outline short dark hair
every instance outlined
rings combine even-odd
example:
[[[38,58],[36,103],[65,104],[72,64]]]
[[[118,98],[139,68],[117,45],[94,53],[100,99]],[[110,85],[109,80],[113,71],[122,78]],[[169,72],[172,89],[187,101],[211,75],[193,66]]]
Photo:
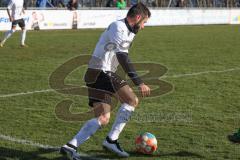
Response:
[[[150,18],[151,14],[150,10],[142,3],[140,2],[132,6],[129,10],[127,14],[127,17],[135,17],[137,15],[142,15],[142,16]]]

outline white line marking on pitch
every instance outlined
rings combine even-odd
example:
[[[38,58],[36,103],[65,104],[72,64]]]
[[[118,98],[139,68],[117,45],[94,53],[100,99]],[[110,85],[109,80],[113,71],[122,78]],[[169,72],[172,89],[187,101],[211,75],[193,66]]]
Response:
[[[27,140],[21,139],[17,139],[13,137],[5,135],[0,134],[0,139],[7,140],[7,141],[16,142],[22,144],[29,145],[35,147],[37,147],[45,149],[54,149],[59,150],[59,147],[49,146],[51,145],[45,145],[37,143]]]
[[[163,76],[158,79],[165,78],[178,78],[182,77],[195,76],[204,74],[215,73],[220,73],[229,72],[233,71],[240,70],[240,68],[232,68],[230,69],[222,70],[218,71],[214,70],[216,71],[207,71],[192,73],[172,75],[167,76]],[[38,93],[53,92],[57,90],[51,89],[44,89],[46,90],[30,91],[26,92],[14,93],[10,94],[0,95],[0,98],[15,97],[15,96],[28,95]],[[72,88],[68,88],[66,89],[58,89],[61,90],[67,90]]]
[[[37,93],[42,93],[56,91],[53,89],[46,89],[46,90],[32,91],[27,92],[15,93],[3,95],[0,95],[0,98],[12,97],[16,96],[27,95]]]
[[[39,143],[36,143],[32,141],[23,139],[19,139],[6,135],[0,134],[0,139],[6,140],[9,141],[18,143],[26,145],[31,145],[29,146],[37,147],[45,149],[52,149],[57,151],[61,148],[60,147],[56,147],[48,145],[44,145]],[[96,160],[108,160],[106,159],[96,158],[96,157],[88,155],[89,154],[83,153],[79,153],[83,156],[84,156],[89,159]]]
[[[173,75],[165,76],[160,77],[162,78],[177,78],[184,77],[193,76],[205,74],[214,73],[220,73],[229,72],[233,71],[240,70],[240,68],[232,68],[230,69],[222,70],[218,71],[214,70],[216,71],[205,71],[201,72],[191,73],[187,74],[189,73],[183,74]]]

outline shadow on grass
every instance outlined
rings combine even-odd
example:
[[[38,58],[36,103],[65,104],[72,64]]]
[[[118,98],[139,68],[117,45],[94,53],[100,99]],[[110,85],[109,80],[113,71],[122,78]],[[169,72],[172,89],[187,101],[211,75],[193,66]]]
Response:
[[[58,153],[59,151],[55,149],[45,149],[39,148],[34,151],[24,151],[10,148],[0,147],[0,160],[12,159],[23,160],[68,160],[66,157],[59,154],[59,156],[55,158],[48,158],[44,157],[44,154],[52,153],[54,152]],[[84,154],[81,156],[81,160],[100,160],[106,158],[110,159],[109,158],[113,159],[116,158],[116,155],[104,155],[102,150],[98,151],[103,153],[95,154],[89,154],[91,155]]]
[[[135,158],[146,158],[153,159],[167,157],[177,157],[194,158],[198,158],[203,159],[204,157],[204,156],[194,153],[186,151],[181,151],[174,153],[156,153],[152,155],[149,155],[138,153],[139,152],[129,151],[130,157]],[[102,150],[90,150],[86,153],[93,155],[95,157],[106,159],[119,159],[116,155],[106,151],[105,152]]]
[[[163,157],[161,158],[166,157],[179,157],[194,158],[204,158],[204,156],[194,153],[186,151],[178,151],[180,152],[172,153],[159,153],[151,155],[147,155],[136,152],[129,152],[132,158],[133,157],[158,157],[160,158]]]
[[[8,158],[11,158],[21,160],[50,160],[49,158],[43,157],[43,154],[49,154],[47,153],[57,152],[57,150],[55,149],[42,149],[40,148],[35,151],[25,151],[19,150],[8,148],[0,147],[0,160],[4,160]],[[60,157],[56,158],[51,158],[51,160],[67,160],[67,159],[63,157]]]
[[[5,160],[3,159],[11,158],[21,160],[67,160],[67,159],[59,154],[59,157],[55,158],[48,158],[44,157],[44,154],[46,154],[54,152],[58,152],[58,150],[54,149],[42,149],[40,148],[34,151],[24,151],[13,149],[8,148],[0,147],[0,160]],[[204,157],[198,154],[190,152],[184,151],[178,151],[180,152],[172,153],[158,153],[151,155],[146,155],[135,152],[129,152],[130,156],[133,158],[146,158],[153,159],[167,157],[177,157],[196,158],[200,158],[200,159],[204,158]],[[90,155],[82,156],[81,159],[84,160],[91,160],[110,159],[119,159],[116,155],[106,151],[100,150],[88,150],[86,153]]]

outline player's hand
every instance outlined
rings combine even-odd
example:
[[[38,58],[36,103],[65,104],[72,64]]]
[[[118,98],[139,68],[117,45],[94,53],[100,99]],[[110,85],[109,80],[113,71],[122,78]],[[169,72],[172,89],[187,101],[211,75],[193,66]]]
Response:
[[[10,17],[10,22],[13,22],[14,21],[13,17]]]
[[[146,85],[143,83],[139,85],[139,90],[143,98],[144,97],[151,95],[150,94],[150,88]]]

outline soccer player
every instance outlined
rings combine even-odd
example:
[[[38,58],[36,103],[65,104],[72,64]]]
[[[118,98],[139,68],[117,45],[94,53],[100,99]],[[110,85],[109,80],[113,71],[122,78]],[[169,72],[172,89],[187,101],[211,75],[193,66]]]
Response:
[[[7,7],[7,11],[9,18],[9,19],[12,23],[12,25],[11,30],[7,31],[5,34],[5,35],[0,44],[0,47],[3,47],[6,41],[16,30],[17,25],[19,25],[22,30],[20,46],[22,47],[26,47],[25,43],[26,33],[25,23],[23,19],[23,14],[25,14],[23,5],[24,3],[24,1],[22,0],[10,0],[8,5]]]
[[[129,157],[128,153],[124,151],[118,142],[119,135],[123,130],[131,115],[134,111],[138,104],[138,98],[130,87],[127,82],[115,73],[119,64],[120,64],[136,86],[138,86],[140,92],[143,97],[150,96],[150,89],[141,79],[137,74],[128,56],[128,50],[135,36],[139,30],[143,29],[145,24],[151,15],[149,10],[143,3],[138,3],[130,8],[125,19],[119,20],[112,23],[109,26],[102,34],[97,44],[93,54],[89,62],[87,71],[85,75],[85,82],[88,87],[89,103],[92,108],[96,118],[91,119],[85,123],[75,137],[60,149],[60,153],[67,155],[71,159],[75,160],[80,159],[80,155],[76,152],[77,148],[93,135],[98,130],[103,126],[109,123],[111,107],[111,97],[114,96],[118,98],[121,103],[121,105],[117,113],[115,121],[111,129],[103,143],[103,147],[121,157]]]

